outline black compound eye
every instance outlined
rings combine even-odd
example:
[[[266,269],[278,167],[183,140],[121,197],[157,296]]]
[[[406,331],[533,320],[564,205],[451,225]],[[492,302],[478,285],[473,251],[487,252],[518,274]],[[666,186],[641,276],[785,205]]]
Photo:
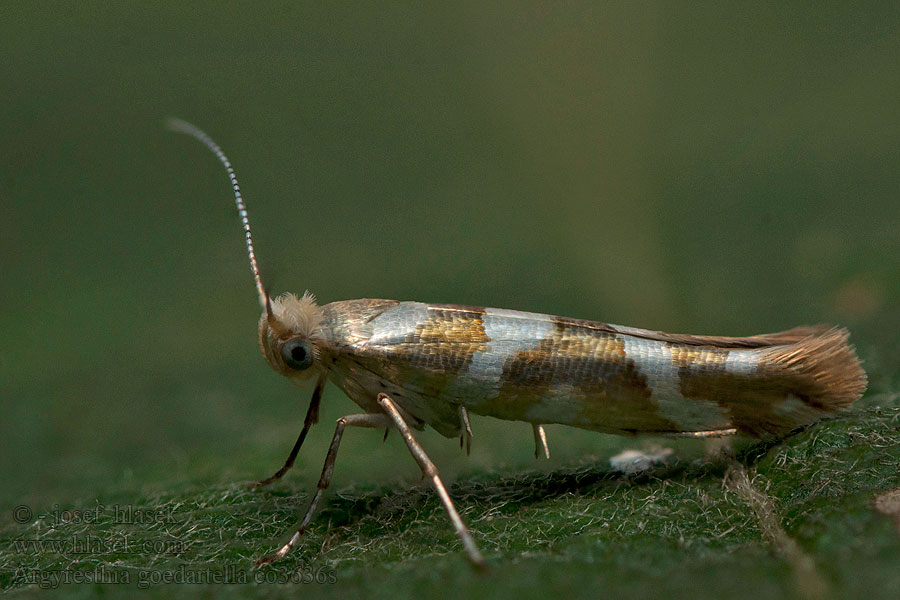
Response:
[[[286,342],[282,347],[281,351],[282,357],[287,366],[294,370],[304,370],[310,367],[313,362],[313,354],[311,346],[306,340],[300,339],[293,339]]]

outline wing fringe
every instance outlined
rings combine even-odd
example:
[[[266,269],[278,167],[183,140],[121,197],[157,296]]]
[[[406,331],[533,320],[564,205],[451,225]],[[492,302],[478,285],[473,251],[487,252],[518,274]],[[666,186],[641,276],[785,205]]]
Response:
[[[759,437],[772,434],[781,435],[813,422],[850,405],[862,396],[867,386],[867,377],[852,345],[848,343],[847,329],[831,327],[811,330],[809,335],[790,343],[771,346],[760,350],[760,371],[755,375],[760,389],[769,389],[753,399],[760,400],[768,396],[769,400],[755,410],[747,406],[734,423],[740,431]],[[790,330],[784,337],[778,338],[779,334],[773,334],[768,338],[789,340],[800,330]],[[750,388],[757,387],[751,381]]]
[[[784,345],[778,345],[762,351],[763,360],[795,381],[795,394],[801,397],[805,403],[818,410],[830,412],[846,407],[862,396],[867,386],[867,377],[852,345],[848,343],[849,333],[845,328],[832,327],[805,337],[799,341]]]

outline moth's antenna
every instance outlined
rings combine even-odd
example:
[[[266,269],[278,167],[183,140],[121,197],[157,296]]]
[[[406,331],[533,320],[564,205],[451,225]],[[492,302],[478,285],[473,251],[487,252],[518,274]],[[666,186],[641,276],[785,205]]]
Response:
[[[261,307],[269,314],[271,314],[271,308],[268,294],[263,286],[253,244],[247,209],[233,168],[229,160],[218,145],[204,132],[188,122],[175,118],[167,118],[165,122],[166,127],[173,131],[190,135],[202,143],[215,154],[225,168],[233,188],[236,206],[244,230],[249,260]]]

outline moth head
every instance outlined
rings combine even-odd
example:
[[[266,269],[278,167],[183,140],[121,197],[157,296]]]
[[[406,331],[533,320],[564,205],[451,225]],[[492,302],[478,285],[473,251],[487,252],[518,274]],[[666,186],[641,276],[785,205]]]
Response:
[[[303,380],[320,371],[320,347],[322,342],[321,325],[323,317],[322,311],[312,294],[306,292],[299,298],[293,294],[287,293],[273,299],[267,296],[265,309],[260,318],[258,332],[260,349],[267,362],[277,372],[295,381]]]
[[[269,364],[278,372],[296,381],[307,378],[319,369],[319,349],[321,342],[322,309],[317,305],[314,297],[308,291],[300,298],[292,294],[285,294],[275,299],[271,298],[263,285],[252,237],[247,209],[232,164],[218,145],[203,131],[188,122],[177,119],[166,119],[168,129],[191,136],[205,145],[222,163],[230,180],[236,206],[243,230],[251,270],[259,301],[264,311],[259,322],[258,337],[261,351]]]

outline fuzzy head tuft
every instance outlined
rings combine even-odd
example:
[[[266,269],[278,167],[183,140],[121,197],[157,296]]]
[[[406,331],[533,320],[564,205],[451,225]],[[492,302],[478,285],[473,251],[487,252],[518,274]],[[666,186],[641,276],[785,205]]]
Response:
[[[294,293],[285,293],[271,301],[272,316],[277,320],[282,327],[291,333],[300,335],[308,339],[312,339],[319,336],[319,331],[323,318],[322,308],[317,305],[315,296],[307,290],[299,299]]]
[[[267,362],[278,372],[295,380],[307,379],[311,374],[319,371],[320,344],[323,338],[321,328],[324,317],[322,309],[317,304],[314,296],[307,291],[300,297],[290,293],[286,293],[270,301],[260,318],[258,336],[260,349]]]

